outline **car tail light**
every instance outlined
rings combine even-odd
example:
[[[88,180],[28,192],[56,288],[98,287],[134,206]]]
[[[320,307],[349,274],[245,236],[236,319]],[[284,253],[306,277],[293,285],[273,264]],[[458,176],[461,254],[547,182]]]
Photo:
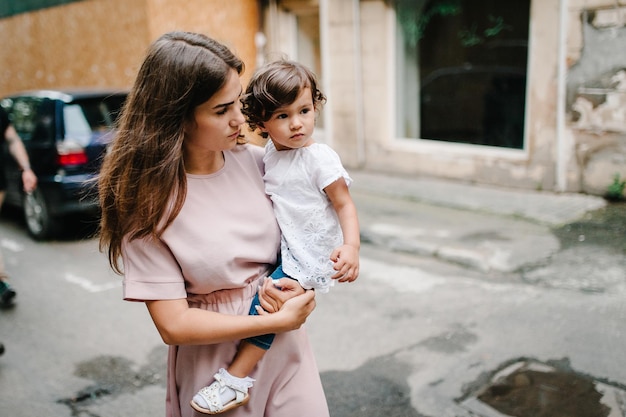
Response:
[[[58,154],[57,161],[60,166],[73,166],[86,164],[88,162],[88,158],[84,148],[76,143],[70,143],[65,142],[57,144],[57,150]]]

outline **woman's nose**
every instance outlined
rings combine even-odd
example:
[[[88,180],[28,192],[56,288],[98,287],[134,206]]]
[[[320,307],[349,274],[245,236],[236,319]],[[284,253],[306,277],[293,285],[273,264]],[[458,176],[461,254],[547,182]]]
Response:
[[[234,115],[232,120],[231,121],[231,125],[234,126],[238,126],[244,123],[245,123],[245,118],[242,112],[241,111],[240,107],[237,107]]]

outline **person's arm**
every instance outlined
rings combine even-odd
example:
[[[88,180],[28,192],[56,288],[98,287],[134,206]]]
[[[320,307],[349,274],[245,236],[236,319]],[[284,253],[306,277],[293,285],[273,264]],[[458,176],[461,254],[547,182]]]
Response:
[[[349,189],[344,179],[342,178],[327,186],[324,190],[331,202],[338,216],[343,235],[343,245],[335,249],[331,255],[331,259],[335,264],[334,269],[338,271],[332,278],[336,279],[340,282],[352,282],[358,278],[359,270],[360,231],[356,207],[350,194]]]
[[[244,315],[230,315],[189,307],[186,299],[147,301],[146,304],[153,321],[164,342],[169,345],[189,345],[212,344],[243,339],[248,337],[271,333],[280,333],[297,329],[303,324],[315,307],[314,291],[308,291],[285,302],[277,313],[256,316]]]
[[[31,192],[37,187],[37,178],[30,166],[29,158],[23,143],[13,126],[14,125],[9,125],[5,132],[5,137],[9,145],[9,151],[19,165],[22,172],[22,179],[25,192]]]

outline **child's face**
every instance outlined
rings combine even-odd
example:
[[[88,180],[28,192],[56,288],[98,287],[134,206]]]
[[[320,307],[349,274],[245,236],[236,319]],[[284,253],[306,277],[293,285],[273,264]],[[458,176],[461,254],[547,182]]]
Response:
[[[315,109],[313,103],[311,89],[307,87],[302,90],[294,102],[279,108],[273,113],[269,120],[264,122],[261,130],[269,134],[277,150],[297,149],[308,146],[313,143],[312,136],[314,130],[315,120]]]

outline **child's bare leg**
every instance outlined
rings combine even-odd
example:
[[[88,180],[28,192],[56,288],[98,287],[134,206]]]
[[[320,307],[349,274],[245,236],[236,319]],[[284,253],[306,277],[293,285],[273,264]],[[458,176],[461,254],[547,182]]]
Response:
[[[253,371],[257,364],[263,357],[266,351],[266,350],[246,341],[242,341],[239,346],[236,354],[232,362],[226,370],[232,375],[241,378],[248,376]]]

